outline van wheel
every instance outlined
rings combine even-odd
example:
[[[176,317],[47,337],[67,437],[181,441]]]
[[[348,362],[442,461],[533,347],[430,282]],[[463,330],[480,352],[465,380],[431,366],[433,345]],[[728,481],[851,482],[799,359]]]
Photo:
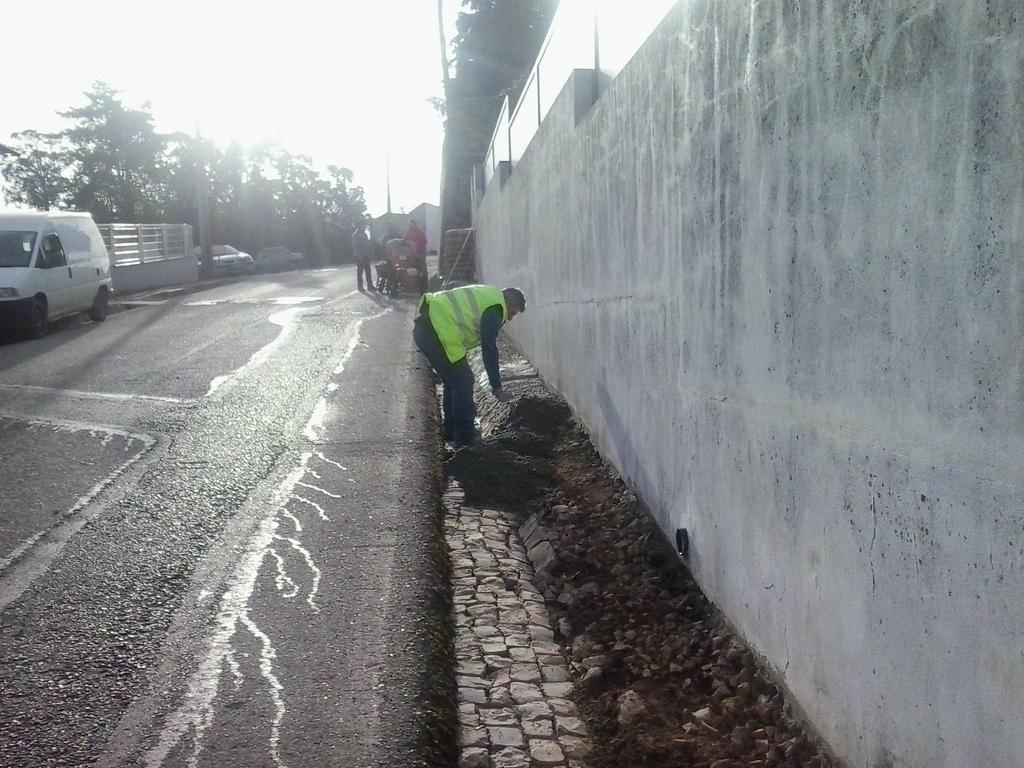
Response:
[[[101,286],[97,292],[91,308],[88,313],[90,318],[96,322],[102,322],[107,316],[109,312],[109,291],[105,286]]]
[[[33,338],[39,338],[44,336],[47,331],[47,320],[48,312],[45,300],[35,296],[29,305],[26,320],[26,330],[29,336]]]

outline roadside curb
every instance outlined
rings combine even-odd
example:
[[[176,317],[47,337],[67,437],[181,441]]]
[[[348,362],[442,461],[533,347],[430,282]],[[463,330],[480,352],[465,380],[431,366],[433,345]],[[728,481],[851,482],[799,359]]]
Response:
[[[239,276],[216,278],[199,282],[162,287],[144,291],[121,295],[116,293],[110,307],[121,304],[127,308],[136,305],[143,305],[150,302],[159,302],[219,287],[236,282]]]

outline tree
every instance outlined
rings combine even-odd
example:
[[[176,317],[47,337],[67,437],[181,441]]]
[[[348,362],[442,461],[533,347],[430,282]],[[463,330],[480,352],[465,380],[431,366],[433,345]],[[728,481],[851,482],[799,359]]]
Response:
[[[160,203],[166,196],[167,171],[165,154],[168,139],[155,131],[148,103],[140,109],[126,108],[117,97],[117,91],[103,82],[96,82],[85,94],[88,103],[59,114],[76,123],[63,133],[72,167],[69,202],[75,208],[88,211],[100,222],[119,221],[158,221],[161,213]]]
[[[442,230],[471,226],[471,175],[473,165],[483,162],[502,100],[507,94],[514,104],[520,93],[544,38],[555,8],[555,0],[465,0],[464,6],[470,10],[460,13],[456,23],[458,32],[453,44],[456,75],[445,90],[445,140],[443,155]]]
[[[7,195],[10,202],[44,210],[57,206],[61,203],[68,190],[68,181],[64,175],[67,162],[60,136],[55,134],[46,134],[33,130],[25,130],[12,135],[16,154],[0,157],[0,169],[8,183]]]
[[[85,95],[86,104],[59,113],[73,124],[55,135],[26,130],[14,135],[16,155],[0,158],[11,202],[41,208],[56,206],[89,211],[98,222],[182,222],[198,226],[196,178],[199,161],[205,162],[213,241],[229,243],[254,253],[269,245],[281,245],[310,254],[321,264],[348,257],[352,225],[365,218],[366,207],[362,188],[353,185],[352,171],[331,165],[324,176],[313,166],[311,158],[292,154],[277,145],[264,145],[246,149],[234,142],[222,150],[211,142],[184,134],[161,134],[156,131],[148,103],[137,109],[125,107],[112,87],[96,82]]]

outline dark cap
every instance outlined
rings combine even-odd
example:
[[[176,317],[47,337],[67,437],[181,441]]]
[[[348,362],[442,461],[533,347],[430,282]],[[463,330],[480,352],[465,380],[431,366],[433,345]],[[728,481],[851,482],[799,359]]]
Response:
[[[512,287],[508,287],[503,290],[503,294],[507,305],[511,304],[521,313],[526,311],[526,301],[524,293],[518,288]]]

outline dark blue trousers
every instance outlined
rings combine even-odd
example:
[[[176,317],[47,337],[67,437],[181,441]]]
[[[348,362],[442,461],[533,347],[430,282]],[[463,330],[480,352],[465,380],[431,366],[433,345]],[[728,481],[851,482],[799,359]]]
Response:
[[[453,439],[458,444],[467,444],[473,441],[475,433],[475,421],[476,411],[473,397],[474,379],[472,371],[465,357],[455,363],[450,363],[434,329],[424,320],[418,320],[415,325],[413,334],[415,343],[443,382],[443,430],[446,439]]]

